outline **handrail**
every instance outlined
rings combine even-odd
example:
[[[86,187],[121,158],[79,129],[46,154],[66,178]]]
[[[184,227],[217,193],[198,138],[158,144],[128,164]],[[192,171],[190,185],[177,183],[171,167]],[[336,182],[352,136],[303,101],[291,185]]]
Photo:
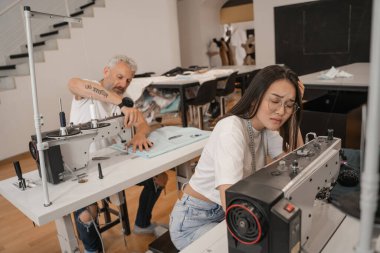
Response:
[[[18,0],[14,2],[7,7],[5,9],[0,12],[0,16],[7,12],[11,9],[16,5],[20,3],[22,0]]]

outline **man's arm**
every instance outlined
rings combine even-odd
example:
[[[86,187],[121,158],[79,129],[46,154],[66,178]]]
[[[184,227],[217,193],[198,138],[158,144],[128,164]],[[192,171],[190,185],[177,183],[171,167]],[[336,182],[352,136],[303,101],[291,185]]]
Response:
[[[115,105],[119,105],[122,101],[122,97],[114,92],[106,90],[103,86],[96,82],[88,81],[90,80],[85,80],[78,78],[73,78],[69,80],[68,85],[69,89],[74,96],[78,100],[85,98],[90,98],[108,103],[114,104]],[[139,113],[138,109],[134,108],[129,108],[124,106],[120,109],[124,116],[124,125],[127,127],[131,127],[137,123],[138,123]]]
[[[93,98],[93,99],[109,103],[116,105],[120,104],[122,101],[122,97],[114,92],[106,90],[105,88],[98,83],[87,80],[85,80],[78,78],[73,78],[69,80],[68,86],[70,91],[74,94],[76,99],[79,100],[83,98]]]

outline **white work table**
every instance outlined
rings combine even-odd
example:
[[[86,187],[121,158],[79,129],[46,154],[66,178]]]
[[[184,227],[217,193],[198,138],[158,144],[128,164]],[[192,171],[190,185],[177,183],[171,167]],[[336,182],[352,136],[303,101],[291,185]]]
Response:
[[[321,252],[326,253],[335,253],[340,252],[351,253],[355,252],[354,248],[358,242],[359,234],[359,221],[356,219],[349,216],[346,216],[342,223],[326,245]],[[227,232],[227,228],[225,220],[224,220],[197,240],[181,251],[181,253],[191,253],[195,252],[202,253],[228,253]]]
[[[327,72],[328,70],[321,71],[305,75],[299,77],[304,84],[307,89],[318,89],[331,90],[331,89],[351,91],[367,91],[369,84],[369,63],[355,63],[347,65],[338,67],[335,68],[344,71],[354,75],[348,78],[337,77],[333,79],[321,79],[320,76],[323,73]]]
[[[258,69],[262,69],[261,68],[255,65],[228,65],[224,66],[220,66],[213,69],[230,69],[238,72],[238,75],[246,74]]]
[[[52,203],[49,207],[44,207],[43,202],[43,193],[38,171],[34,171],[24,174],[23,177],[30,180],[37,181],[37,186],[33,188],[28,188],[24,191],[19,190],[13,183],[17,182],[17,177],[7,179],[0,182],[0,193],[10,202],[36,224],[41,226],[51,221],[56,221],[58,236],[61,246],[62,252],[74,252],[77,243],[74,236],[70,214],[74,211],[116,193],[165,171],[188,161],[200,155],[206,143],[208,138],[207,138],[169,152],[149,159],[143,158],[133,154],[121,154],[118,151],[108,148],[101,151],[96,156],[109,156],[110,159],[98,161],[92,161],[86,169],[88,182],[84,183],[79,183],[70,179],[56,185],[48,184],[49,196]],[[104,179],[99,179],[97,166],[98,162],[101,162]]]

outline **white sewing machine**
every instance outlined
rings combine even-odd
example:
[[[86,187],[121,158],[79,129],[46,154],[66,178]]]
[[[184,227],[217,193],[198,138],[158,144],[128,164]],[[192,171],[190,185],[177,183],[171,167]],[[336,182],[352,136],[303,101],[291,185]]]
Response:
[[[74,126],[70,126],[65,129],[61,129],[44,133],[42,133],[43,143],[48,146],[44,151],[48,182],[56,184],[63,180],[63,173],[65,169],[71,173],[87,166],[91,158],[89,153],[90,145],[94,142],[104,144],[101,146],[105,147],[112,144],[111,140],[116,140],[123,143],[129,141],[132,135],[132,130],[123,127],[123,119],[120,115],[100,120],[93,120],[87,123]],[[38,155],[35,136],[32,136],[32,141],[28,144],[33,157],[36,161],[39,167]]]
[[[257,172],[251,176],[238,182],[226,191],[226,200],[227,208],[226,215],[228,246],[228,253],[257,252],[275,253],[280,252],[320,252],[346,216],[334,208],[326,200],[329,194],[331,184],[335,182],[339,173],[340,164],[339,151],[341,147],[341,140],[331,136],[327,137],[319,137],[307,143],[307,144]]]

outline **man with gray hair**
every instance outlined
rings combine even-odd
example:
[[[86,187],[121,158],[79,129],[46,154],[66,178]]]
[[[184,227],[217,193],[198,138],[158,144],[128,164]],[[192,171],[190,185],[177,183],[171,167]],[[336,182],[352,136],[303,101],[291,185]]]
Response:
[[[83,123],[91,121],[90,106],[93,102],[99,118],[104,118],[123,113],[124,115],[124,126],[129,127],[136,126],[136,132],[134,136],[126,146],[133,146],[133,151],[140,150],[148,150],[154,144],[146,138],[151,130],[139,109],[127,106],[127,100],[123,97],[137,69],[136,63],[131,59],[123,55],[117,55],[111,59],[103,71],[103,78],[100,82],[77,78],[70,79],[68,86],[74,96],[71,109],[70,118],[70,122],[77,124]],[[154,233],[154,225],[150,223],[152,210],[167,180],[158,179],[155,177],[140,183],[144,188],[140,196],[139,207],[135,223],[135,233]],[[102,252],[102,241],[96,227],[98,211],[98,205],[94,203],[75,212],[75,220],[80,239],[82,240],[85,248],[85,252]],[[94,143],[90,148],[90,153],[102,148],[104,148],[104,143]]]

